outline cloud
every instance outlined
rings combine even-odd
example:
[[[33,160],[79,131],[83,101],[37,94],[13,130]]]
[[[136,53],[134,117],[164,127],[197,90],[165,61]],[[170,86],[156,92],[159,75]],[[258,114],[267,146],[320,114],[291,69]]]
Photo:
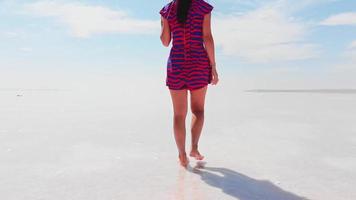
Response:
[[[258,63],[263,63],[281,61],[300,60],[312,58],[318,56],[319,52],[317,46],[313,44],[305,42],[305,38],[309,27],[305,23],[298,21],[287,15],[276,7],[270,6],[264,6],[264,7],[239,15],[217,15],[213,22],[214,24],[214,34],[216,38],[217,45],[220,45],[225,54],[233,56],[237,56],[241,59],[247,62]]]
[[[20,50],[20,51],[28,53],[33,51],[34,50],[30,47],[22,47],[18,49]]]
[[[345,12],[347,13],[336,14],[338,15],[331,16],[324,20],[319,24],[323,25],[333,26],[340,25],[356,25],[356,12]]]
[[[25,39],[26,37],[26,35],[24,31],[18,28],[15,28],[11,30],[0,30],[0,38],[11,39]]]
[[[355,64],[356,67],[356,40],[355,40],[352,42],[351,43],[347,49],[345,55],[346,53],[347,58],[351,59],[351,62],[352,60]]]
[[[7,37],[8,38],[15,38],[19,36],[19,33],[14,31],[0,31],[0,35],[3,36]]]
[[[351,43],[349,47],[351,49],[355,49],[356,51],[356,40],[355,40],[352,42]]]
[[[332,3],[339,1],[343,1],[341,0],[299,0],[297,4],[295,0],[276,0],[274,4],[280,7],[284,10],[292,11],[293,12],[297,12],[303,10],[304,8],[311,7],[315,7],[321,4],[325,4]]]
[[[320,4],[324,4],[336,2],[342,0],[299,0],[297,4],[296,5],[295,0],[248,0],[250,1],[242,0],[219,0],[219,2],[230,3],[238,8],[242,7],[255,8],[260,8],[266,6],[272,7],[280,9],[289,13],[293,13],[302,10],[307,7],[311,7],[316,6]]]
[[[136,19],[130,16],[126,12],[119,10],[112,10],[112,9],[100,6],[87,5],[78,2],[74,3],[70,3],[47,1],[40,1],[25,5],[25,11],[34,15],[54,18],[63,24],[68,26],[73,36],[83,38],[98,34],[113,33],[136,34],[151,34],[157,32],[159,25],[159,21]]]

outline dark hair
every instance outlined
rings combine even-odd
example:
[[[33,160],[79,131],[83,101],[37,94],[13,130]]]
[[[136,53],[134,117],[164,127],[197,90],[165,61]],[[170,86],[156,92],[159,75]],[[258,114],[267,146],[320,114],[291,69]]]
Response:
[[[178,20],[179,23],[184,24],[186,22],[188,14],[188,12],[191,6],[192,0],[178,0],[177,16]]]

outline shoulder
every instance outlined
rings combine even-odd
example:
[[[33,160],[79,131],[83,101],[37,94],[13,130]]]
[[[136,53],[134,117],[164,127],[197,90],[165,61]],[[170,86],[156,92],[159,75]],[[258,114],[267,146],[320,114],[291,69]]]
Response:
[[[174,1],[170,1],[170,2],[164,5],[162,9],[163,10],[167,10],[168,9],[173,5]]]
[[[194,1],[195,3],[195,7],[197,7],[197,10],[200,11],[201,14],[206,14],[210,13],[213,9],[214,7],[209,3],[204,0],[196,0]]]
[[[170,2],[163,6],[163,7],[160,11],[159,13],[165,18],[167,18],[170,12],[170,11],[172,8],[174,1],[172,1]]]

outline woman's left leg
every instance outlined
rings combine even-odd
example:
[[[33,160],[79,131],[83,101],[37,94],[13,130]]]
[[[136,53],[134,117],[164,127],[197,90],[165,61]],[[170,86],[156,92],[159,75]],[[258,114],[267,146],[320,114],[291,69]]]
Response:
[[[198,148],[198,144],[199,140],[202,130],[204,122],[204,110],[205,98],[207,90],[207,86],[204,87],[199,89],[193,90],[190,91],[191,96],[190,94],[191,100],[190,98],[191,104],[192,117],[191,126],[191,146],[190,157],[194,157],[198,160],[202,160],[204,157],[199,153]]]
[[[188,105],[187,101],[187,92],[186,88],[181,90],[170,90],[170,92],[172,100],[174,112],[173,123],[174,135],[179,154],[179,158],[181,165],[185,166],[186,167],[189,161],[186,155],[185,146],[186,130],[185,125],[185,121],[187,113],[187,109]]]

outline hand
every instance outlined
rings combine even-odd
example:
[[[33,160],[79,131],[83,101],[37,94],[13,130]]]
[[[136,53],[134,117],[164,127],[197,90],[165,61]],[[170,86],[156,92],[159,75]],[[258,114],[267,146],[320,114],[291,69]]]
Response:
[[[219,81],[218,75],[217,71],[215,67],[213,67],[212,70],[212,79],[211,84],[213,85],[217,85],[217,84]]]

